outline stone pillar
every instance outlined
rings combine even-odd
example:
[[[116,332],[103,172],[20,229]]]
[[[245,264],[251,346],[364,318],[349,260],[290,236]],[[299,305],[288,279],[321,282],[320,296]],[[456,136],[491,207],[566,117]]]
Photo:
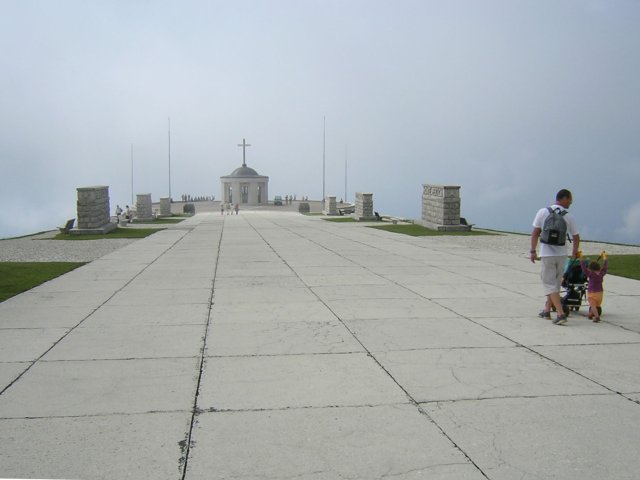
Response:
[[[152,194],[148,193],[144,194],[136,194],[136,213],[135,218],[139,220],[149,220],[153,219],[151,195]]]
[[[371,193],[366,193],[356,192],[356,196],[354,217],[359,220],[365,221],[374,220],[376,219],[373,209],[373,201]]]
[[[105,233],[117,227],[116,223],[110,224],[110,210],[108,186],[77,187],[77,228],[72,230],[71,233]]]
[[[160,215],[163,216],[171,216],[171,201],[170,197],[161,197],[160,200]]]
[[[336,197],[334,196],[327,196],[325,199],[325,204],[323,212],[326,215],[337,215]]]
[[[469,226],[460,224],[460,186],[439,185],[423,184],[422,207],[422,218],[418,223],[431,229],[445,231],[466,231],[471,230]]]

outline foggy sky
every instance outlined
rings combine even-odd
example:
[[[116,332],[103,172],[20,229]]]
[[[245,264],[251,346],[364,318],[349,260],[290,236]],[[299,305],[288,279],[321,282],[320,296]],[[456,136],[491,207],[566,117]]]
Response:
[[[640,2],[633,0],[393,0],[136,1],[0,0],[0,238],[54,228],[75,216],[76,187],[108,184],[112,206],[131,203],[131,147],[133,143],[133,193],[151,193],[154,201],[169,194],[168,121],[171,117],[171,194],[177,200],[183,194],[220,196],[219,178],[242,164],[241,139],[247,138],[247,165],[270,177],[269,196],[294,194],[320,200],[322,193],[323,118],[326,118],[326,193],[343,198],[347,163],[347,199],[352,202],[356,191],[373,193],[375,211],[419,219],[423,183],[462,185],[462,215],[478,226],[529,233],[536,210],[553,202],[557,189],[568,188],[574,192],[574,211],[583,238],[640,244],[640,133]]]

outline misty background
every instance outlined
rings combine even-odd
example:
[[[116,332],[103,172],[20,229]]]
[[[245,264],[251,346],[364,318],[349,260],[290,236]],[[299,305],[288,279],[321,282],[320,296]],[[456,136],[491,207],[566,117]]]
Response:
[[[0,238],[55,228],[76,215],[76,187],[109,185],[112,213],[116,205],[131,204],[131,147],[133,143],[133,193],[151,193],[154,202],[169,194],[168,117],[171,121],[171,195],[177,201],[184,194],[221,197],[219,179],[242,164],[242,138],[247,139],[247,165],[270,178],[269,195],[322,198],[323,122],[326,118],[326,194],[344,198],[346,161],[347,200],[353,202],[356,191],[373,193],[374,209],[382,213],[420,219],[422,183],[461,185],[462,215],[477,226],[528,233],[536,210],[553,202],[557,189],[568,188],[575,194],[573,207],[583,239],[640,244],[640,78],[640,3],[636,0],[253,0],[228,1],[60,0],[0,0]]]

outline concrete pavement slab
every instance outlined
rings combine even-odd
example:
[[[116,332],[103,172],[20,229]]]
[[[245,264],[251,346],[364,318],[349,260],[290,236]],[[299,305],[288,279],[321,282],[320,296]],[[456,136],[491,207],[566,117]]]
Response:
[[[374,355],[390,373],[418,402],[506,397],[524,397],[554,395],[593,394],[609,393],[606,389],[526,349],[513,347],[514,348],[464,348],[419,350],[378,353]]]
[[[293,276],[291,269],[282,262],[257,262],[251,264],[250,268],[245,264],[236,263],[226,266],[219,263],[217,273],[216,275],[220,277],[269,277],[271,278],[283,276]]]
[[[638,343],[639,333],[623,329],[617,326],[603,322],[596,324],[581,315],[571,315],[565,325],[559,326],[553,325],[551,319],[540,319],[537,315],[526,317],[482,318],[473,319],[478,323],[520,344],[529,346],[534,345],[558,345],[616,343]]]
[[[29,362],[0,362],[0,391],[2,391],[8,386],[23,372],[28,368],[31,363]]]
[[[377,300],[392,299],[419,299],[419,295],[404,287],[389,282],[384,285],[352,285],[345,289],[343,285],[333,286],[323,286],[313,287],[312,290],[317,296],[326,301],[345,299],[356,301],[373,299]]]
[[[300,271],[296,270],[304,284],[310,287],[331,286],[357,286],[380,285],[388,284],[388,280],[380,276],[366,272],[359,273],[356,269],[356,273],[344,274],[332,274],[318,275],[300,274]]]
[[[491,480],[534,479],[583,480],[600,480],[604,478],[635,480],[640,470],[640,458],[637,454],[637,446],[640,442],[640,406],[615,394],[607,395],[588,395],[530,398],[512,398],[475,401],[445,402],[425,404],[424,408],[433,419]]]
[[[213,279],[212,270],[206,275],[197,276],[195,275],[180,275],[176,272],[164,274],[156,272],[150,272],[147,270],[133,279],[127,286],[128,289],[151,290],[157,289],[160,290],[175,290],[206,289],[211,290]]]
[[[421,298],[416,299],[366,299],[362,301],[356,302],[350,299],[329,300],[324,303],[342,320],[387,319],[394,318],[442,318],[444,319],[457,316],[452,310],[443,307],[432,301]]]
[[[362,353],[347,354],[330,354],[238,357],[208,357],[204,367],[198,406],[202,410],[243,410],[314,407],[391,404],[409,402],[408,398],[388,376],[373,359]]]
[[[66,334],[70,330],[65,328],[4,328],[0,330],[0,362],[15,362],[34,361],[40,357]]]
[[[187,438],[191,416],[189,412],[139,414],[50,418],[0,419],[0,442],[2,449],[0,476],[12,478],[48,478],[111,480],[116,478],[138,480],[142,479],[175,480],[180,479],[182,466],[181,459],[183,452],[179,443]]]
[[[250,301],[254,303],[312,303],[317,301],[317,297],[307,288],[303,286],[284,288],[273,284],[269,286],[239,287],[231,289],[216,289],[214,301],[215,305],[236,304]]]
[[[174,359],[170,358],[153,359],[38,362],[9,389],[0,398],[0,418],[52,417],[98,415],[186,410],[192,409],[199,362],[193,358]]]
[[[130,288],[126,288],[119,291],[106,303],[111,306],[119,305],[124,306],[131,306],[158,305],[162,306],[175,305],[209,304],[211,300],[211,288],[179,289],[149,289],[141,287],[136,289]]]
[[[630,296],[640,296],[640,283],[639,281],[626,278],[607,275],[604,280],[604,288],[606,293]]]
[[[113,296],[113,291],[92,291],[84,292],[80,295],[79,290],[74,292],[70,291],[60,292],[41,292],[27,291],[20,295],[11,298],[3,302],[9,306],[29,308],[34,306],[47,308],[52,307],[77,307],[92,306],[96,307],[106,302],[109,298]]]
[[[0,329],[5,328],[49,328],[74,327],[95,310],[94,306],[61,306],[53,307],[49,306],[27,305],[21,304],[17,305],[6,302],[0,303]]]
[[[640,321],[638,321],[638,314],[640,306],[640,296],[622,295],[610,295],[607,291],[602,307],[603,313],[602,318],[603,322],[613,324],[632,331],[640,333]],[[588,307],[584,306],[583,310],[586,314]]]
[[[213,306],[214,321],[221,321],[227,323],[233,323],[285,321],[297,322],[302,321],[334,321],[336,317],[327,306],[318,300],[312,302],[280,303],[255,303],[247,301],[240,304],[236,303],[226,303],[218,304],[214,297],[214,308]]]
[[[214,320],[210,328],[209,339],[207,343],[207,354],[214,356],[241,355],[287,355],[307,353],[335,353],[364,352],[363,348],[349,332],[342,323],[334,319],[320,322],[304,321],[270,321],[264,320],[257,322],[237,322],[217,321],[217,317],[214,311]]]
[[[519,317],[536,316],[545,301],[521,296],[516,301],[499,298],[481,298],[451,299],[445,298],[432,300],[433,302],[462,316],[475,319],[482,318],[511,317]]]
[[[81,328],[90,327],[123,326],[134,327],[148,325],[206,325],[209,313],[209,305],[204,303],[198,304],[150,305],[104,305],[94,312],[81,324]]]
[[[610,389],[615,392],[628,393],[640,393],[640,338],[637,343],[621,344],[541,346],[531,347],[537,352]]]
[[[501,287],[485,284],[470,283],[468,284],[447,284],[430,283],[421,285],[408,285],[407,288],[419,295],[425,298],[431,299],[450,298],[458,299],[479,298],[491,298],[496,299],[496,302],[505,302],[510,301],[517,302],[523,295],[513,292]]]
[[[275,280],[269,277],[228,277],[216,277],[215,288],[216,292],[223,291],[227,289],[240,288],[267,287],[276,287],[282,289],[305,287],[305,283],[299,278],[293,275],[290,276],[280,276]]]
[[[283,254],[282,257],[286,264],[295,269],[302,267],[318,266],[333,267],[349,267],[353,265],[353,262],[349,259],[333,254],[330,252],[324,251],[316,255],[302,252],[304,253],[297,255],[290,255]]]
[[[479,480],[486,478],[442,434],[437,427],[410,405],[394,405],[389,406],[294,409],[270,411],[228,412],[204,413],[200,415],[194,433],[194,443],[188,465],[186,479],[266,479],[301,478],[318,480],[344,478],[378,479],[393,478],[408,480],[426,478],[437,480]]]
[[[363,267],[369,267],[373,271],[379,271],[381,268],[389,266],[398,267],[413,267],[416,263],[414,259],[403,256],[391,254],[382,254],[379,252],[377,256],[367,255],[355,255],[350,257],[351,262]]]
[[[535,274],[521,271],[499,265],[487,263],[483,263],[476,266],[465,266],[462,268],[447,267],[448,270],[459,274],[471,279],[477,280],[481,282],[496,285],[509,285],[512,283],[526,283],[530,282],[534,279],[539,279],[539,274],[536,272]],[[523,263],[528,260],[523,259]]]
[[[40,293],[67,292],[101,292],[105,291],[112,292],[118,290],[126,285],[129,280],[117,279],[102,279],[94,278],[90,279],[79,277],[68,277],[65,275],[44,283],[30,290],[31,292]]]
[[[119,324],[99,327],[83,326],[72,331],[50,352],[43,359],[47,361],[58,360],[95,360],[120,359],[196,357],[200,354],[205,333],[205,325],[181,325],[177,326],[141,325],[136,326]]]
[[[466,319],[458,317],[448,318],[404,318],[390,319],[344,320],[345,324],[366,347],[370,352],[436,348],[505,347],[514,346],[514,343],[495,333]]]
[[[330,267],[320,265],[316,266],[295,267],[295,273],[303,280],[309,277],[317,277],[332,276],[340,278],[353,275],[357,276],[362,275],[370,275],[372,274],[378,278],[378,275],[369,271],[369,270],[354,264],[348,266]]]

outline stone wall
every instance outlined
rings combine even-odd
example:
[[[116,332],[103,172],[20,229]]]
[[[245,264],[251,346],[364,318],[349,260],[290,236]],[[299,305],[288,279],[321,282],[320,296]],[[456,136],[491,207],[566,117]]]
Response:
[[[108,186],[93,186],[89,187],[83,187],[77,188],[77,229],[83,230],[90,229],[98,229],[110,223],[110,210]]]
[[[460,186],[424,184],[422,198],[422,217],[419,223],[430,228],[438,230],[469,230],[469,227],[460,223],[460,210],[461,206],[460,195]]]
[[[136,218],[142,220],[148,220],[153,218],[152,205],[151,196],[150,192],[145,194],[136,194]]]

